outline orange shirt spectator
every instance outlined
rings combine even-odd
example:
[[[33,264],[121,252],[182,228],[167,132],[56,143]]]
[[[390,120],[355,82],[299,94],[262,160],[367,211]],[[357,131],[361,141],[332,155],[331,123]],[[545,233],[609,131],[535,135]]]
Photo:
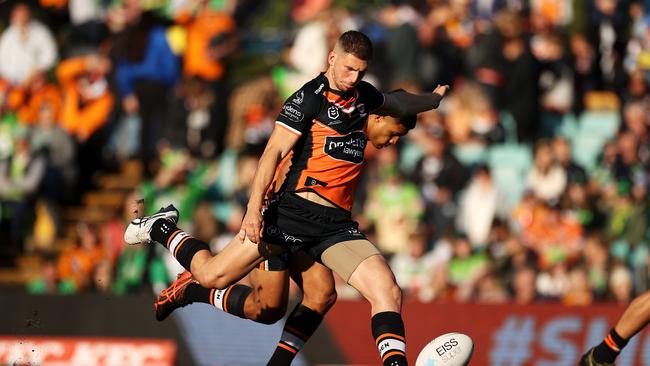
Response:
[[[107,58],[95,54],[86,56],[75,57],[61,62],[57,68],[56,72],[63,90],[63,104],[60,116],[61,126],[72,135],[76,136],[78,140],[85,141],[99,128],[103,126],[112,110],[114,99],[109,89],[105,77],[111,66]]]
[[[65,249],[59,258],[57,267],[59,276],[62,281],[68,281],[78,290],[82,290],[90,284],[92,278],[92,274],[96,266],[101,260],[105,258],[105,250],[99,242],[98,233],[94,227],[86,224],[79,224],[79,241],[77,245]]]
[[[46,76],[42,73],[37,73],[32,79],[26,87],[15,88],[10,91],[7,102],[8,109],[17,111],[18,120],[22,123],[28,125],[36,124],[40,111],[46,104],[56,116],[58,115],[62,103],[60,90],[58,86],[52,83],[47,83]]]
[[[231,35],[235,29],[235,23],[231,16],[224,12],[211,9],[205,7],[194,17],[187,13],[180,13],[177,18],[178,23],[187,23],[187,44],[184,59],[184,75],[199,77],[207,81],[213,81],[221,79],[226,69],[222,59],[234,50],[234,40]]]

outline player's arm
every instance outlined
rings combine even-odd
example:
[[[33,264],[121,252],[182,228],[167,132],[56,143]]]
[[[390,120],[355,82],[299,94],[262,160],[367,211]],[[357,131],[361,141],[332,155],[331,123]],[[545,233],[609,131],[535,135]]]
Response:
[[[377,114],[388,115],[399,118],[418,114],[438,107],[441,101],[449,89],[449,85],[438,85],[433,93],[425,94],[413,94],[403,90],[399,90],[384,94],[384,103],[376,112]]]
[[[277,123],[258,163],[258,165],[251,188],[251,192],[247,208],[247,212],[242,223],[242,228],[239,235],[242,240],[247,236],[253,243],[259,243],[261,235],[261,224],[262,220],[261,209],[264,196],[274,177],[277,165],[291,150],[299,138],[301,136]]]
[[[261,235],[262,223],[261,209],[265,195],[274,178],[277,166],[282,159],[287,156],[308,126],[311,122],[318,104],[318,99],[314,93],[303,88],[288,98],[276,120],[276,124],[258,164],[256,172],[253,180],[246,214],[243,221],[239,236],[242,240],[247,236],[253,243],[259,243]]]

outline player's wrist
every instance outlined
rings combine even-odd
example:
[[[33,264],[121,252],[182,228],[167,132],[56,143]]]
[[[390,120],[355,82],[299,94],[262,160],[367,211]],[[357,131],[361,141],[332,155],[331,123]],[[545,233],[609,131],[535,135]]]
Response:
[[[262,205],[261,200],[258,202],[257,200],[253,201],[251,199],[247,205],[247,212],[260,212]]]

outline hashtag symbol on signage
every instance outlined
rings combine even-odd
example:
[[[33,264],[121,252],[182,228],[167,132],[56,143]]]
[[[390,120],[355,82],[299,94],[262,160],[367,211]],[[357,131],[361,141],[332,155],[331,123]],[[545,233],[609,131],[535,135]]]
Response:
[[[493,346],[490,353],[490,364],[494,366],[519,366],[527,364],[532,354],[532,344],[535,334],[535,319],[532,317],[526,317],[520,318],[516,316],[509,316],[502,326],[493,336]]]

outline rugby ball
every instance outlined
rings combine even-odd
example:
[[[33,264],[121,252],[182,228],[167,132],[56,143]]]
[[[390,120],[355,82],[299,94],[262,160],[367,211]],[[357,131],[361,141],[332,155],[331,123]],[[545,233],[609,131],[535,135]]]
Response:
[[[465,334],[453,332],[444,334],[439,336],[427,344],[418,355],[416,362],[416,366],[463,366],[468,365],[473,352],[474,347],[472,339]]]

